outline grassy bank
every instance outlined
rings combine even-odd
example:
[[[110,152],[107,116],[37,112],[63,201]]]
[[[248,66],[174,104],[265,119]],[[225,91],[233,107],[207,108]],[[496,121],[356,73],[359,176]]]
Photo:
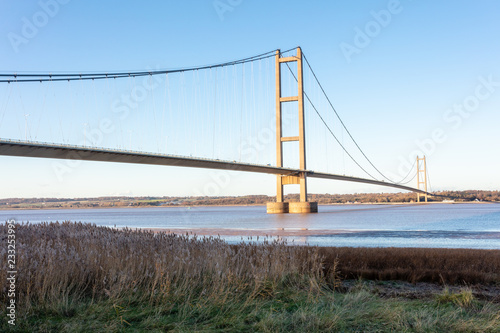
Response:
[[[409,331],[442,330],[490,332],[500,331],[500,304],[497,299],[500,269],[499,251],[464,251],[461,257],[455,258],[460,253],[439,250],[365,249],[323,248],[292,246],[277,242],[231,246],[218,239],[210,238],[200,239],[142,231],[120,230],[83,224],[64,223],[16,226],[18,276],[16,281],[17,317],[16,331],[138,331],[142,330],[163,331],[170,329],[180,331],[212,330],[231,331],[334,331],[340,330],[381,331]],[[450,287],[439,286],[439,291],[416,294],[423,297],[407,297],[404,293],[390,292],[405,286],[404,282],[385,282],[341,281],[341,278],[381,278],[372,272],[391,270],[397,271],[396,279],[417,282],[423,271],[441,269],[441,282],[451,283]],[[447,279],[446,270],[456,270],[461,260],[471,260],[461,266],[473,265],[477,274],[463,274],[460,279]],[[7,303],[7,272],[2,269],[0,279],[2,305]],[[5,310],[2,306],[0,331],[13,330],[7,323]],[[4,224],[0,228],[1,243],[7,245],[7,228]],[[477,283],[491,291],[479,295]],[[6,246],[2,246],[2,263],[6,262]],[[383,273],[382,278],[389,278],[390,274]]]
[[[254,296],[243,293],[233,294],[224,299],[213,299],[206,297],[184,297],[177,300],[167,298],[161,301],[153,301],[131,295],[94,301],[89,300],[60,305],[54,308],[38,308],[18,323],[17,331],[34,332],[128,332],[146,331],[157,332],[174,331],[183,332],[206,331],[245,332],[334,332],[341,331],[388,332],[500,332],[500,305],[473,299],[467,290],[458,293],[448,294],[444,293],[432,300],[388,298],[380,297],[362,283],[358,288],[346,293],[333,294],[327,291],[312,294],[306,290],[278,289],[271,293]],[[0,330],[11,331],[3,323]]]

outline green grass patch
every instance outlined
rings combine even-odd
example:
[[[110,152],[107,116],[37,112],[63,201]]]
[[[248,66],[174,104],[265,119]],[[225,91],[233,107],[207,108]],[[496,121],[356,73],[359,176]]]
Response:
[[[469,293],[465,291],[457,294],[451,293],[445,289],[437,299],[411,300],[400,298],[383,298],[371,292],[367,286],[361,285],[345,293],[323,290],[313,296],[308,290],[296,289],[283,289],[273,297],[260,296],[255,297],[250,293],[238,294],[224,300],[202,297],[155,300],[149,302],[138,296],[103,299],[96,302],[89,299],[81,299],[70,306],[54,306],[42,308],[35,307],[28,313],[24,313],[18,320],[15,329],[3,321],[0,327],[2,332],[158,332],[172,331],[177,332],[334,332],[350,331],[368,332],[500,332],[500,304],[476,300],[469,302]]]

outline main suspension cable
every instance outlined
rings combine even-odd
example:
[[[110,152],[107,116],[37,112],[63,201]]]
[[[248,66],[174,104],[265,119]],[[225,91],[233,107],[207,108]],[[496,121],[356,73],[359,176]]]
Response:
[[[398,182],[394,184],[402,185],[407,184],[413,180],[416,177],[417,173],[415,173],[411,179],[405,182],[403,182],[411,173],[416,166],[416,163],[412,165],[412,167],[404,178],[403,178]]]
[[[0,80],[0,83],[23,82],[63,81],[80,80],[94,80],[112,78],[139,77],[150,75],[156,75],[183,72],[198,70],[215,68],[233,65],[237,65],[268,58],[275,56],[277,50],[273,50],[258,55],[233,61],[223,63],[208,65],[175,69],[164,70],[125,72],[95,73],[0,73],[0,77],[5,78]],[[288,52],[296,48],[294,48],[280,52],[280,54]]]
[[[304,94],[306,98],[309,102],[319,117],[330,133],[341,147],[353,161],[357,166],[373,179],[376,180],[376,178],[374,177],[361,166],[347,150],[342,144],[338,138],[335,135],[324,119],[319,112],[305,91],[304,90]],[[298,82],[298,80],[296,76],[293,72],[288,64],[289,63],[285,63],[294,79]]]
[[[314,77],[320,88],[327,100],[343,127],[346,131],[356,146],[365,158],[376,171],[384,178],[390,182],[395,184],[399,184],[399,182],[396,182],[385,176],[371,161],[360,147],[349,131],[337,112],[335,108],[329,98],[312,68],[306,57],[304,53],[302,53],[305,61]],[[404,178],[400,181],[401,183],[404,179]]]

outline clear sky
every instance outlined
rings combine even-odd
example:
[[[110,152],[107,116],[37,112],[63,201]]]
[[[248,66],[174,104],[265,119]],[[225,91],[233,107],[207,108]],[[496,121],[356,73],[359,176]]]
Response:
[[[500,189],[500,155],[498,151],[500,115],[500,3],[496,1],[308,1],[213,0],[201,1],[116,1],[72,0],[4,1],[0,15],[0,72],[141,70],[151,68],[174,68],[217,63],[251,56],[278,48],[285,49],[301,46],[341,117],[361,147],[379,169],[397,179],[402,177],[417,153],[427,155],[432,190]],[[275,194],[275,176],[166,167],[90,162],[84,162],[71,169],[62,179],[57,177],[52,160],[25,158],[0,157],[0,197],[78,197],[112,195],[214,195]],[[343,193],[392,191],[387,188],[343,182],[310,180],[309,192],[314,193]],[[0,137],[9,139],[12,128],[24,134],[23,121],[8,123],[10,108],[5,106],[9,88],[2,84],[0,88],[0,115],[7,114],[0,124]],[[29,131],[34,131],[35,109],[41,99],[24,99],[27,113],[32,113]],[[337,172],[363,176],[348,163]],[[55,116],[50,109],[45,117]]]

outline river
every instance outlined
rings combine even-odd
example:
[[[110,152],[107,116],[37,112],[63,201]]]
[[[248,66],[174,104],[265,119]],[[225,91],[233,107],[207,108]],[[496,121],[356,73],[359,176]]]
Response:
[[[50,210],[0,210],[0,221],[14,218],[19,222],[39,223],[43,221],[73,221],[91,223],[102,226],[117,227],[165,229],[180,232],[191,230],[196,234],[219,234],[230,243],[250,240],[248,235],[252,235],[252,241],[256,241],[256,235],[280,235],[291,244],[305,244],[323,246],[410,247],[500,249],[500,204],[456,204],[400,205],[320,205],[318,214],[293,214],[269,215],[264,206],[222,207],[171,207]]]

